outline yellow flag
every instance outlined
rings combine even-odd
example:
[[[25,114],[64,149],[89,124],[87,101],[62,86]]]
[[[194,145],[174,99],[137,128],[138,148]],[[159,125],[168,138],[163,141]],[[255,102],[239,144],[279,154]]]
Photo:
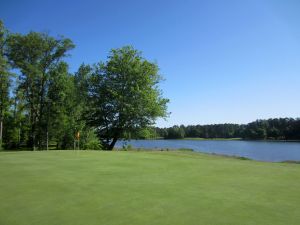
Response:
[[[76,134],[76,139],[79,140],[80,138],[80,134],[79,130]]]

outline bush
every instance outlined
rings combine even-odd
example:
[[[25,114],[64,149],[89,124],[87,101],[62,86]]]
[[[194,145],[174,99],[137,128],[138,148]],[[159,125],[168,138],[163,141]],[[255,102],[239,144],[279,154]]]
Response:
[[[84,134],[84,137],[82,139],[82,145],[84,150],[101,150],[102,148],[102,146],[94,130],[90,129],[91,130],[87,130]]]

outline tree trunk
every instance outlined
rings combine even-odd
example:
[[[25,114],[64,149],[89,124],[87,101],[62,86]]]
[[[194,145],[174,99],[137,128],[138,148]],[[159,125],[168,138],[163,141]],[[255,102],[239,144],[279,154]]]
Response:
[[[2,142],[3,138],[3,122],[1,117],[0,126],[0,150],[2,150],[2,144],[3,140]]]
[[[109,146],[107,150],[111,150],[109,151],[113,150],[114,147],[118,139],[118,136],[115,136]]]
[[[31,129],[31,143],[32,147],[31,145],[33,151],[37,150],[36,149],[36,143],[35,128],[35,124],[32,124]]]
[[[48,152],[49,149],[49,141],[48,130],[46,133],[46,148]]]

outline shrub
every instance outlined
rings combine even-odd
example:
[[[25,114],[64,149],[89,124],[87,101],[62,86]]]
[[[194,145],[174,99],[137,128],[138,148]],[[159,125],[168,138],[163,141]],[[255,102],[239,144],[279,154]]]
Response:
[[[88,150],[101,150],[102,148],[102,146],[94,130],[90,129],[91,130],[87,130],[84,134],[84,137],[82,139],[82,143],[83,149]]]

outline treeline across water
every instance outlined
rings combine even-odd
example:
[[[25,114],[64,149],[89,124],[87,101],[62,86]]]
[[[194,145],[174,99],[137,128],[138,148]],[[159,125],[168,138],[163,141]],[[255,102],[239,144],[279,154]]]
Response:
[[[171,139],[194,138],[238,138],[258,140],[270,139],[271,140],[300,140],[300,118],[274,118],[276,119],[259,120],[246,124],[235,124],[227,123],[223,124],[201,125],[191,125],[185,126],[183,125],[166,128],[154,128],[146,130],[142,130],[132,135],[137,139],[160,138]]]

